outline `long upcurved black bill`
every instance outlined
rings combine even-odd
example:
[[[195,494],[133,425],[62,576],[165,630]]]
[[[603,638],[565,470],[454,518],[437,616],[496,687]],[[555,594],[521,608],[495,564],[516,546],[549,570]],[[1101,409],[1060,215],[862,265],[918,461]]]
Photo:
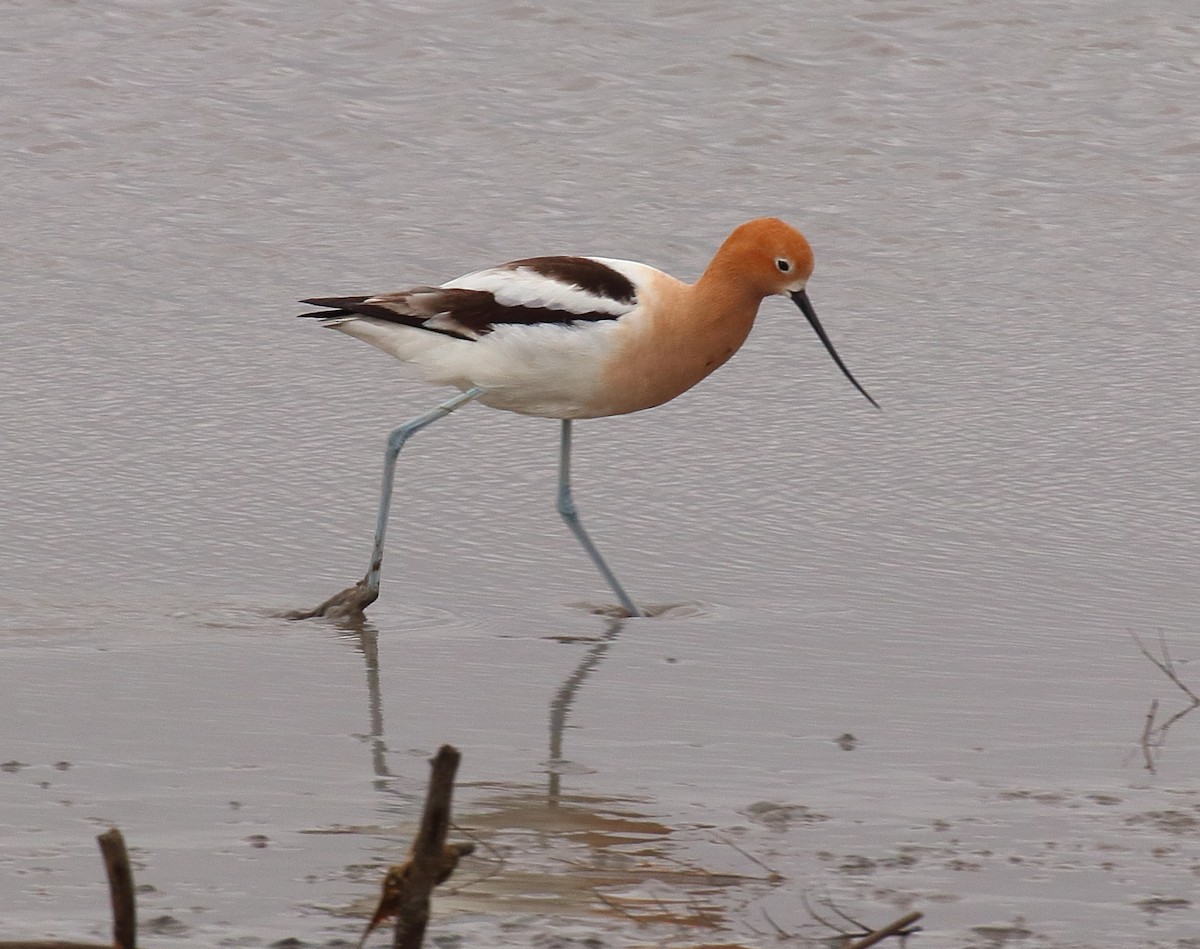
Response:
[[[790,296],[805,316],[837,365],[848,379],[869,402],[878,409],[882,408],[878,404],[855,378],[843,362],[822,326],[808,297],[805,290],[791,292]]]

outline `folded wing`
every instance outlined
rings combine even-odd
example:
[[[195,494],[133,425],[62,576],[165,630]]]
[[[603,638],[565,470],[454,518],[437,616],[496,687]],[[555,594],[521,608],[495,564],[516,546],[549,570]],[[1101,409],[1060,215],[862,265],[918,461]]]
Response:
[[[464,340],[478,340],[504,325],[570,324],[618,319],[638,306],[637,288],[628,276],[599,258],[556,256],[521,259],[454,279],[439,287],[425,286],[374,296],[312,298],[302,301],[326,309],[301,315],[322,319],[327,326],[364,318],[404,325]]]

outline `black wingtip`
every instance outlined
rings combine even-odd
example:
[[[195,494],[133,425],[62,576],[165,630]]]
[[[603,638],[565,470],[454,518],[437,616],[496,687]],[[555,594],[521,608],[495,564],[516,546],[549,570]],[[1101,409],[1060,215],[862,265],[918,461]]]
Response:
[[[298,314],[298,318],[328,319],[351,315],[355,312],[355,308],[367,300],[367,296],[312,298],[300,300],[301,303],[327,308],[325,310],[309,312]]]
[[[302,303],[333,309],[347,309],[355,305],[365,302],[370,297],[366,296],[347,296],[343,297],[311,298],[301,300]]]

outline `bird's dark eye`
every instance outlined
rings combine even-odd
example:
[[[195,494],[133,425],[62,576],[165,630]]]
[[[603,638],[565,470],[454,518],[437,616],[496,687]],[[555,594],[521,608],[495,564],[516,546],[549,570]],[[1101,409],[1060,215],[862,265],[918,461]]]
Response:
[[[776,260],[776,265],[780,272],[787,273],[791,271],[792,265],[790,261],[781,258]]]

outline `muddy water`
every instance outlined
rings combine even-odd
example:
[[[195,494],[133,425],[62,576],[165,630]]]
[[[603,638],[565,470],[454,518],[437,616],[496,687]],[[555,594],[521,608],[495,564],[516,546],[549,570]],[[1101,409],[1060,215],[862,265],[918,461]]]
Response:
[[[448,740],[465,752],[458,821],[482,846],[439,907],[439,931],[453,944],[773,943],[779,930],[820,939],[828,902],[871,925],[922,909],[922,947],[1182,945],[1195,934],[1200,712],[1139,743],[1154,698],[1160,725],[1188,701],[1136,648],[1135,632],[1196,689],[1200,351],[1194,331],[1200,22],[1171,3],[851,4],[610,4],[566,10],[539,4],[244,3],[15,4],[0,29],[4,318],[0,323],[0,888],[5,937],[102,933],[106,901],[92,836],[116,822],[134,845],[146,937],[202,945],[335,944],[358,933],[382,867],[401,853],[420,804],[428,754]],[[808,232],[819,258],[810,294],[845,359],[885,408],[877,414],[841,378],[793,310],[772,302],[743,353],[695,392],[648,414],[578,426],[576,500],[637,600],[670,607],[661,618],[616,625],[591,613],[608,595],[552,512],[555,426],[470,407],[406,448],[381,598],[365,631],[280,621],[274,612],[314,604],[364,571],[384,431],[437,400],[369,348],[291,320],[295,298],[442,280],[500,259],[559,250],[632,257],[693,277],[732,224],[766,212]]]

